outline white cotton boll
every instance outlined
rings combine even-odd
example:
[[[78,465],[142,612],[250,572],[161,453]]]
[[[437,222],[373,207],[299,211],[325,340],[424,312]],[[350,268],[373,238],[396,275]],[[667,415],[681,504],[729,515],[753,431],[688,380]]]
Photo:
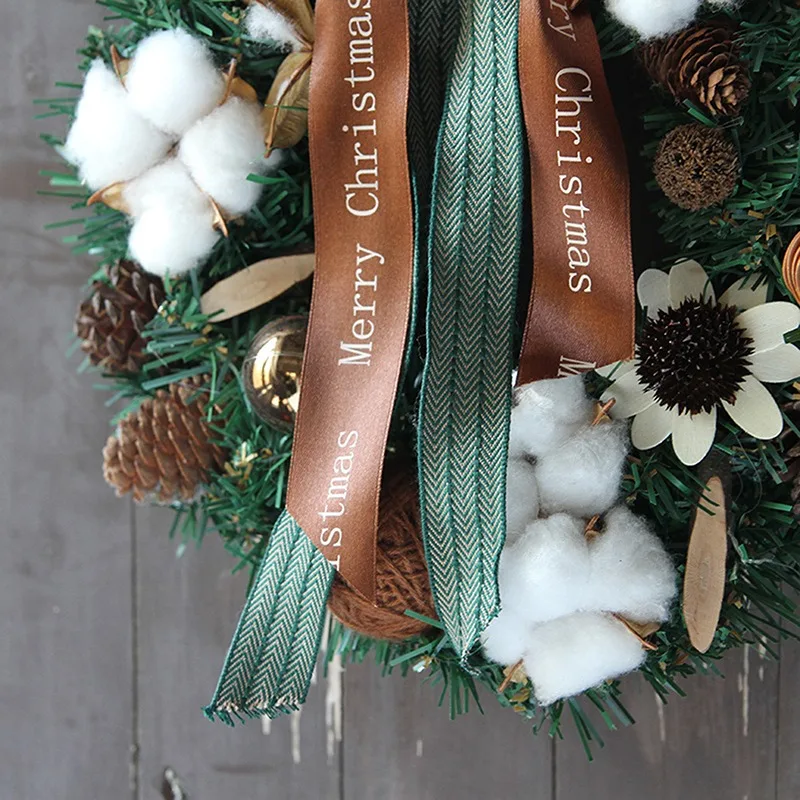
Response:
[[[129,183],[124,187],[123,198],[131,215],[136,217],[157,206],[178,206],[200,210],[211,210],[210,203],[193,181],[186,167],[175,158],[170,158],[157,165]]]
[[[248,174],[262,172],[268,167],[264,155],[264,130],[260,109],[256,104],[233,97],[190,128],[181,140],[178,156],[188,168],[196,184],[230,215],[244,214],[255,204],[263,188],[261,184],[247,180]]]
[[[289,20],[275,9],[258,3],[253,3],[249,8],[246,18],[246,30],[250,37],[259,41],[273,42],[283,48],[299,51],[303,46],[295,28]]]
[[[100,60],[95,60],[87,73],[82,94],[76,109],[76,117],[61,152],[65,159],[78,167],[81,179],[94,191],[117,182],[127,181],[139,175],[164,157],[171,145],[170,139],[133,110],[129,102],[127,94],[112,70]]]
[[[131,103],[138,112],[160,129],[176,136],[184,134],[197,120],[211,112],[223,98],[225,84],[223,77],[214,64],[209,51],[202,41],[182,30],[177,29],[158,32],[141,41],[137,47],[125,80]]]
[[[524,669],[532,682],[535,696],[541,705],[548,705],[560,699],[570,697],[634,670],[641,666],[645,659],[645,652],[638,640],[622,623],[607,615],[592,613],[579,613],[540,625],[531,631],[524,661]]]
[[[586,394],[582,378],[578,375],[573,377],[538,381],[518,388],[514,394],[514,405],[512,409],[509,439],[509,452],[510,456],[532,455],[537,457],[559,446],[574,432],[578,425],[587,421],[591,412],[591,402]]]
[[[481,635],[481,640],[485,654],[491,661],[506,666],[516,664],[523,656],[528,643],[531,626],[507,608],[502,608],[500,612],[489,624]]]
[[[617,506],[606,515],[604,531],[589,542],[589,552],[592,574],[590,604],[593,609],[618,613],[635,622],[664,622],[669,618],[671,605],[677,593],[676,572],[672,562],[661,541],[651,530],[645,520],[623,506]]]
[[[162,276],[168,274],[175,277],[199,265],[209,254],[219,235],[211,226],[212,218],[211,213],[198,213],[196,209],[184,212],[180,209],[158,208],[146,212],[135,221],[129,239],[130,254],[148,272]]]
[[[514,542],[524,533],[526,526],[537,518],[539,513],[539,502],[538,489],[533,465],[523,458],[509,458],[507,465],[506,488],[506,547]]]
[[[635,30],[644,38],[664,36],[685,27],[691,23],[701,4],[701,0],[607,0],[608,9],[619,21]]]
[[[208,255],[220,235],[213,228],[213,210],[208,199],[193,182],[185,166],[175,159],[168,159],[125,187],[124,199],[135,219],[128,242],[131,255],[149,272],[160,275],[178,275],[196,266]]]
[[[551,451],[539,458],[536,467],[536,477],[539,488],[541,512],[547,514],[563,512],[587,518],[604,512],[613,505],[618,496],[623,467],[628,451],[628,431],[626,422],[614,422],[584,427],[557,449]]]
[[[584,522],[564,514],[557,514],[531,523],[517,541],[503,549],[499,560],[498,581],[502,606],[527,623],[536,623],[556,618],[583,608],[590,577],[589,553],[584,533]]]

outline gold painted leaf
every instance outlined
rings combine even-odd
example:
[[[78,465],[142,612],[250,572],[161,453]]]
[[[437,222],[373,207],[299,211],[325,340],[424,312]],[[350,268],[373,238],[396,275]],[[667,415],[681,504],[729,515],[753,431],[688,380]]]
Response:
[[[290,147],[298,143],[307,132],[311,57],[310,52],[299,52],[288,55],[279,68],[265,103],[265,113],[267,121],[266,149]]]

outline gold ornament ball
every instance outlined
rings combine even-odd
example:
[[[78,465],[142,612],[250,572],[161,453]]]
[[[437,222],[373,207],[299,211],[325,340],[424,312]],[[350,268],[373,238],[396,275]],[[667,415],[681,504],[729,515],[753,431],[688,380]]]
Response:
[[[256,414],[269,425],[280,430],[291,431],[294,425],[299,397],[302,367],[307,325],[307,316],[288,316],[274,320],[263,327],[256,335],[245,358],[243,366],[243,376],[247,395]]]

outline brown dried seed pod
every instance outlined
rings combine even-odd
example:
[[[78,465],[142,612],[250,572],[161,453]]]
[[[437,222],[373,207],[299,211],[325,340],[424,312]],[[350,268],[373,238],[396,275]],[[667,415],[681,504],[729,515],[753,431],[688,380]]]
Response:
[[[664,194],[674,203],[682,208],[697,211],[719,204],[732,194],[737,184],[741,169],[738,151],[723,129],[709,127],[696,123],[676,127],[661,140],[653,165],[655,177]]]

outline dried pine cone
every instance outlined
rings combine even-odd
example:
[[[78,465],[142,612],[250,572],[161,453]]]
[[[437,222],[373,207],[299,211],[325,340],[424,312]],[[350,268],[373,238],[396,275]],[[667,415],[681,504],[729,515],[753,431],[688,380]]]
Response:
[[[143,272],[134,261],[121,260],[107,270],[110,283],[98,281],[93,284],[91,296],[81,304],[75,322],[75,333],[81,341],[81,348],[89,357],[92,363],[111,373],[136,373],[146,360],[145,342],[141,335],[143,328],[155,315],[165,296],[161,279]]]
[[[167,503],[176,500],[190,501],[208,480],[210,475],[221,470],[225,461],[224,451],[211,441],[211,433],[205,417],[205,394],[206,378],[198,376],[160,390],[121,422],[116,435],[109,437],[103,452],[105,480],[121,495],[131,492],[136,501],[152,499]]]
[[[653,165],[655,177],[664,194],[679,207],[694,211],[701,210],[720,203],[732,194],[739,178],[741,167],[737,150],[724,131],[718,128],[710,128],[698,123],[693,123],[680,126],[669,132],[661,141]]]
[[[790,494],[793,507],[793,514],[800,519],[800,439],[788,426],[784,432],[783,437],[785,446],[784,459],[788,468],[787,472],[782,476],[786,482],[791,484]],[[800,427],[800,400],[796,400],[785,405],[784,410],[793,421],[796,427]]]
[[[750,90],[749,70],[739,57],[739,48],[734,39],[735,30],[728,24],[712,23],[695,25],[666,38],[652,41],[642,45],[640,52],[645,67],[652,78],[670,91],[677,101],[689,100],[714,115],[736,115]]]

